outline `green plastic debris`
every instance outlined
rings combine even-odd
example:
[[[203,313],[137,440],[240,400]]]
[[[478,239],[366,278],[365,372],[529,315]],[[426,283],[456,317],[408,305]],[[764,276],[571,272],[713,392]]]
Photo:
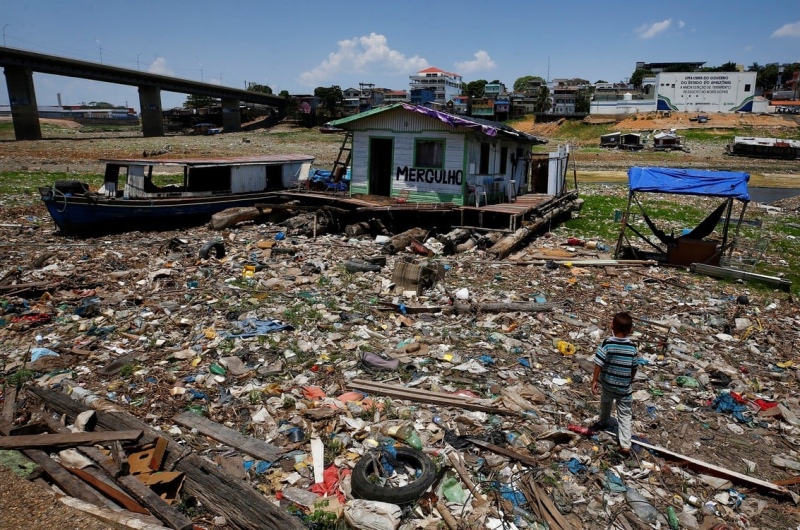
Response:
[[[693,388],[698,388],[699,385],[696,379],[688,376],[678,376],[676,379],[677,384],[682,387]]]
[[[223,375],[226,373],[225,369],[221,366],[217,364],[212,364],[209,369],[212,374],[219,375]]]

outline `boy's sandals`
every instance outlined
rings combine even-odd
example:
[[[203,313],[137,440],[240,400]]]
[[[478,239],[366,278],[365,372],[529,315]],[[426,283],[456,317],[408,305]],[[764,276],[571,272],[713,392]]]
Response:
[[[631,452],[630,448],[628,448],[618,447],[618,451],[621,455],[625,456],[629,456],[631,453]]]

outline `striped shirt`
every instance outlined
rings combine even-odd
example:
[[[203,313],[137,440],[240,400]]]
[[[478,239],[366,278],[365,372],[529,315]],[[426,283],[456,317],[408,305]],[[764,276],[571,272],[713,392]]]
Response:
[[[618,395],[629,395],[633,392],[631,387],[633,369],[636,365],[639,354],[635,345],[629,338],[611,337],[604,340],[598,348],[595,355],[595,364],[601,367],[601,371],[599,379],[601,384],[604,389]]]

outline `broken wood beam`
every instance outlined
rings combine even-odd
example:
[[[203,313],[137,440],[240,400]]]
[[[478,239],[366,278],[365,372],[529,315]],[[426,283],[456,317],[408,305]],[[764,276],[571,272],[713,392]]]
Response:
[[[56,485],[69,495],[98,506],[116,507],[117,506],[87,484],[70,473],[62,466],[43,451],[38,449],[23,450],[24,454],[39,466],[52,480]]]
[[[0,449],[19,449],[54,448],[67,448],[90,444],[101,444],[113,441],[137,441],[143,434],[141,430],[125,430],[119,431],[89,432],[30,435],[0,437]]]
[[[699,263],[693,263],[690,267],[691,271],[697,273],[702,273],[713,277],[729,279],[741,279],[745,281],[755,281],[777,286],[785,291],[789,291],[792,285],[791,281],[784,278],[764,275],[732,269]]]
[[[280,459],[286,450],[268,443],[240,433],[223,425],[191,412],[185,412],[173,417],[173,421],[188,428],[195,429],[202,434],[228,446],[258,459],[270,462],[274,462]]]
[[[429,230],[422,228],[412,228],[394,236],[384,245],[384,247],[388,253],[393,254],[405,249],[407,247],[415,240],[423,242],[429,232]]]
[[[151,513],[174,529],[179,530],[190,530],[194,527],[192,521],[176,509],[170,505],[149,487],[137,478],[130,475],[126,475],[117,479],[118,483],[131,495],[140,503],[146,507]]]
[[[637,440],[632,443],[640,446],[668,457],[686,462],[690,467],[702,470],[711,475],[746,484],[750,486],[784,496],[789,496],[790,494],[788,489],[782,486],[740,473],[684,455],[669,450]]]
[[[59,501],[65,505],[87,514],[105,523],[108,523],[110,528],[121,530],[171,530],[167,527],[153,524],[145,521],[126,511],[117,511],[109,509],[104,509],[93,504],[74,497],[60,497]]]
[[[298,519],[274,504],[266,497],[238,478],[223,470],[216,464],[198,455],[169,438],[164,468],[184,473],[185,479],[183,490],[189,495],[193,495],[204,505],[218,514],[224,516],[231,527],[240,530],[249,530],[253,528],[280,528],[284,530],[303,530],[306,526]],[[110,430],[141,429],[143,433],[141,444],[153,443],[158,437],[164,437],[164,433],[153,430],[148,424],[129,414],[118,411],[97,410],[97,427]],[[64,394],[39,387],[29,387],[28,391],[38,396],[50,409],[73,418],[90,408]]]
[[[510,450],[501,447],[478,439],[470,438],[466,440],[480,447],[498,454],[531,466],[540,467],[540,463],[535,459],[529,456]]]
[[[137,513],[147,515],[151,514],[148,510],[133,499],[124,492],[114,483],[109,483],[110,479],[106,480],[105,477],[99,476],[103,472],[96,469],[92,470],[90,466],[88,469],[70,468],[65,468],[71,473],[88,484],[101,493],[132,513]]]
[[[428,391],[417,388],[402,387],[364,380],[356,379],[348,383],[347,387],[354,390],[359,390],[369,393],[383,395],[398,399],[403,399],[411,401],[441,405],[470,410],[477,410],[495,414],[514,415],[518,412],[491,406],[492,401],[464,396]]]
[[[550,312],[561,305],[557,304],[530,302],[515,302],[479,303],[457,302],[450,306],[442,307],[442,312],[447,314],[488,313],[521,312]]]

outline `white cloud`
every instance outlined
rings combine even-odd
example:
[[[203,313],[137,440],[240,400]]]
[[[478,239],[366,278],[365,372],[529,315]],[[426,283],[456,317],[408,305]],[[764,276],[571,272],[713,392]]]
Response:
[[[800,37],[800,21],[797,22],[786,24],[774,31],[771,37]]]
[[[751,45],[749,45],[744,48],[744,51],[748,52],[753,50],[753,46]]]
[[[685,27],[685,22],[683,20],[679,20],[681,21],[678,21],[678,28],[681,29],[684,27]]]
[[[312,69],[304,72],[300,76],[300,81],[307,86],[319,86],[329,80],[339,77],[344,73],[370,73],[373,77],[376,73],[385,72],[395,74],[413,74],[429,66],[428,61],[419,56],[407,57],[402,53],[390,48],[384,35],[373,33],[369,35],[337,42],[338,47],[336,51],[329,53],[328,58]]]
[[[474,54],[475,59],[470,61],[457,62],[455,65],[456,69],[459,74],[464,74],[482,71],[491,70],[496,67],[496,63],[491,58],[487,52],[483,50],[480,50]]]
[[[650,24],[645,24],[639,27],[634,30],[641,39],[649,39],[667,30],[672,25],[672,19],[668,19]]]
[[[147,71],[150,73],[163,75],[170,76],[174,76],[175,74],[171,69],[167,67],[165,58],[159,57],[154,60],[149,67]]]

